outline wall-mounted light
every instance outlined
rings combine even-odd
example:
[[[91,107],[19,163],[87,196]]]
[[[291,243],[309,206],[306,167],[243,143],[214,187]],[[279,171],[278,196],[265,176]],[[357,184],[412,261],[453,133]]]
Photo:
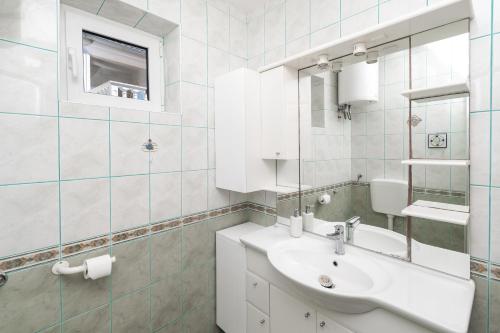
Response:
[[[354,45],[353,50],[353,55],[356,56],[364,56],[367,52],[367,48],[365,43],[358,43]]]
[[[319,58],[317,64],[318,69],[322,70],[326,70],[328,68],[329,64],[328,59],[328,55],[326,54],[322,54],[318,56],[320,57]]]
[[[373,64],[378,62],[378,51],[371,51],[367,53],[366,62],[368,64]]]

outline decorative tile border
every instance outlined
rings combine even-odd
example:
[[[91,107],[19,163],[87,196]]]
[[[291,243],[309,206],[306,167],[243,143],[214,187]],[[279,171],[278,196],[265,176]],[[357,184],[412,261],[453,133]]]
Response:
[[[420,187],[413,187],[414,192],[419,193],[432,194],[436,195],[440,195],[454,197],[458,197],[462,198],[466,197],[466,193],[462,191],[453,191],[443,190],[431,189]]]
[[[245,202],[242,203],[192,215],[160,222],[149,225],[114,233],[110,236],[101,236],[91,239],[62,245],[61,252],[59,251],[59,247],[56,247],[0,260],[0,269],[7,272],[58,259],[60,257],[66,257],[115,244],[162,232],[182,226],[241,211],[246,209],[250,209],[269,214],[276,214],[276,209],[271,207],[260,205],[255,203]]]
[[[355,184],[355,185],[362,184],[357,182],[351,181],[345,181],[347,182],[342,182],[330,185],[309,189],[299,192],[299,191],[283,194],[278,195],[277,199],[278,201],[291,199],[298,198],[300,193],[304,196],[320,193],[327,191],[329,191],[343,187],[348,186]]]

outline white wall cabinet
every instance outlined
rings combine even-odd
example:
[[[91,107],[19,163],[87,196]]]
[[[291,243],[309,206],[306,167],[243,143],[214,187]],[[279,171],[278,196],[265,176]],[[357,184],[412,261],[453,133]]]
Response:
[[[315,309],[303,303],[277,288],[271,285],[270,290],[270,295],[271,333],[316,333],[316,313]]]
[[[241,68],[215,78],[215,133],[216,167],[216,187],[243,193],[247,193],[266,189],[275,185],[275,162],[262,159],[260,140],[262,133],[262,126],[260,108],[260,73],[249,69]]]
[[[298,74],[297,70],[285,66],[281,66],[261,73],[261,94],[262,102],[261,106],[262,120],[262,157],[265,159],[298,159],[299,155],[298,149],[299,143],[298,93]]]

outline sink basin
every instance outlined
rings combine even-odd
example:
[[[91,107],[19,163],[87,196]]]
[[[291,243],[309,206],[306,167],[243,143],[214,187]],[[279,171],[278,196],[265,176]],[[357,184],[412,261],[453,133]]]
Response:
[[[357,254],[351,247],[346,248],[346,255],[338,255],[334,253],[333,241],[324,239],[314,239],[302,237],[288,240],[277,245],[270,249],[267,254],[269,261],[279,272],[299,285],[315,292],[317,296],[321,297],[332,305],[342,304],[342,309],[346,309],[347,304],[351,305],[350,312],[364,312],[375,308],[365,301],[371,295],[378,293],[389,285],[391,281],[390,276],[384,271],[383,267]],[[334,284],[334,288],[325,288],[320,284],[319,279],[323,275],[328,276]],[[359,299],[364,299],[363,305],[355,301]]]
[[[354,235],[354,245],[395,256],[404,257],[406,256],[406,238],[402,235],[396,232],[378,227],[368,225],[364,224],[360,224],[356,229]],[[345,226],[345,222],[327,222],[316,218],[312,232],[323,236],[333,232],[335,225],[339,224]]]

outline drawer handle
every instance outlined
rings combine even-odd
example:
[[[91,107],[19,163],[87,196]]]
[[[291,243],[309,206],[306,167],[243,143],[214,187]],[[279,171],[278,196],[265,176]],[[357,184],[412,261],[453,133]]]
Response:
[[[258,283],[256,282],[254,282],[253,285],[253,287],[257,287]]]
[[[323,328],[323,327],[327,326],[326,325],[325,321],[321,321],[319,325],[319,326]]]
[[[265,319],[262,319],[258,322],[262,325],[264,325],[265,321]]]
[[[304,316],[306,317],[304,318],[309,318],[311,316],[310,312],[306,312]]]

